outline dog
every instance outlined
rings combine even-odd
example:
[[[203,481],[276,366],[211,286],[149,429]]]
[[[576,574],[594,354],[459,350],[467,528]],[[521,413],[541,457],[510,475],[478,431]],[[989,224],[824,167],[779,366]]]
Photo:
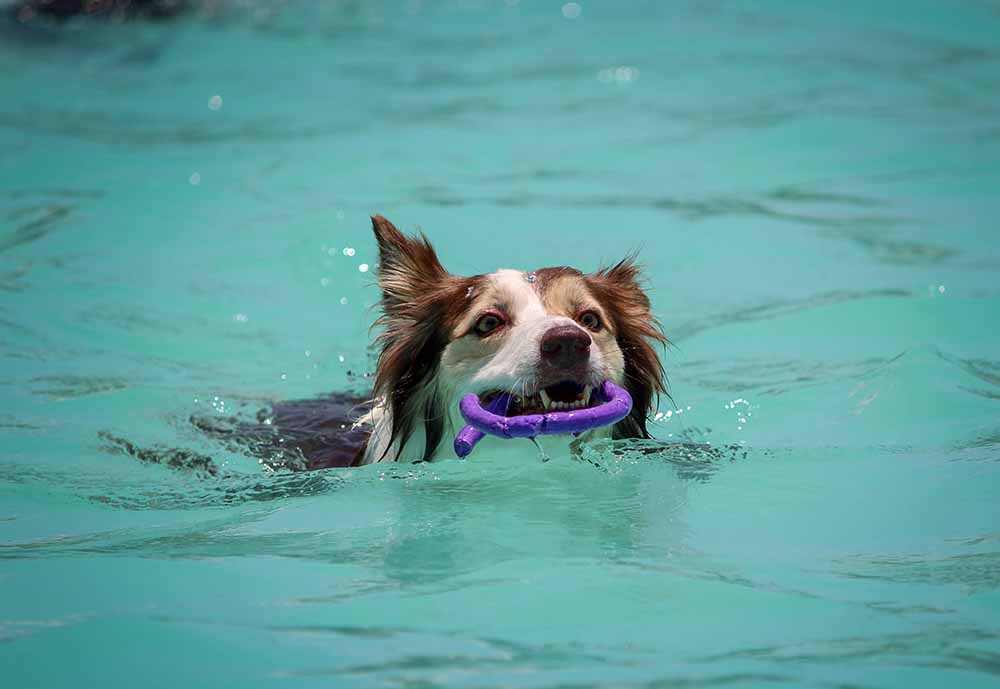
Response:
[[[610,427],[587,432],[579,436],[549,436],[564,441],[571,453],[578,453],[586,441],[601,439],[648,439],[647,420],[659,396],[667,395],[666,380],[658,350],[668,344],[642,287],[634,255],[588,275],[570,267],[551,267],[528,272],[505,270],[469,277],[452,276],[444,269],[426,236],[408,237],[378,214],[371,219],[379,251],[377,281],[382,293],[375,325],[378,355],[371,394],[366,397],[341,391],[313,399],[277,401],[257,413],[256,424],[239,417],[193,414],[189,421],[203,433],[225,443],[234,451],[248,451],[271,469],[300,471],[388,462],[430,462],[448,455],[454,433],[466,424],[457,410],[460,397],[473,391],[485,405],[502,392],[513,394],[509,415],[586,407],[596,402],[592,393],[605,379],[615,381],[629,392],[634,402],[629,416]],[[148,448],[141,456],[118,441],[113,449],[148,461],[157,454]],[[487,436],[475,451],[481,454],[505,441]]]
[[[447,273],[426,236],[408,237],[380,214],[371,219],[380,255],[376,279],[382,292],[376,342],[379,350],[370,409],[354,426],[368,433],[352,464],[428,461],[447,455],[447,439],[465,424],[457,410],[462,395],[475,392],[485,404],[504,391],[513,395],[508,415],[587,407],[597,402],[592,392],[606,379],[624,386],[634,400],[630,415],[610,428],[587,432],[583,438],[650,438],[646,422],[659,396],[667,393],[665,373],[657,350],[669,344],[644,292],[634,255],[589,275],[570,267],[550,267],[527,272],[506,269],[467,278]]]

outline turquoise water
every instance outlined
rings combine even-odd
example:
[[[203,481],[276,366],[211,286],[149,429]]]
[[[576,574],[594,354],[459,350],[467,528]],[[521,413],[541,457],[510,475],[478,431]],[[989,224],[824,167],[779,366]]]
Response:
[[[213,19],[33,30],[5,24],[0,36],[0,671],[5,687],[699,687],[703,686],[996,687],[1000,673],[1000,13],[996,2],[915,3],[581,2],[579,17],[551,1],[243,5]],[[651,459],[631,447],[589,449],[587,464],[557,456],[545,464],[527,442],[460,462],[301,473],[276,472],[191,428],[190,415],[250,416],[269,401],[366,389],[372,315],[373,211],[429,234],[450,270],[465,273],[569,263],[588,270],[639,247],[656,311],[675,345],[665,355],[672,394],[653,427],[658,439],[723,447],[711,455],[675,447]],[[143,447],[200,452],[212,465],[171,468],[114,451],[109,434]]]

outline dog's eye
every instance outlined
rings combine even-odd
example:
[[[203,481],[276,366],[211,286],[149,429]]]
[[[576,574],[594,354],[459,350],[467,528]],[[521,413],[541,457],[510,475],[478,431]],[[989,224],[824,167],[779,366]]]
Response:
[[[476,323],[473,330],[480,336],[484,336],[489,334],[504,324],[503,319],[496,314],[489,313],[482,316]]]
[[[590,330],[592,331],[596,331],[600,330],[602,324],[598,315],[592,311],[586,311],[580,315],[578,319],[580,323]]]

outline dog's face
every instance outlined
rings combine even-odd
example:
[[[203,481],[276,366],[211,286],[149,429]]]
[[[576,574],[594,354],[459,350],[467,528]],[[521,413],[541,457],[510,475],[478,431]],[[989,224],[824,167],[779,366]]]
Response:
[[[385,401],[392,418],[391,437],[399,452],[420,424],[424,426],[423,458],[430,458],[443,437],[453,407],[461,395],[475,391],[485,403],[502,392],[513,393],[510,415],[586,407],[596,402],[590,393],[603,381],[609,379],[626,386],[635,401],[632,414],[613,428],[615,437],[647,437],[645,422],[656,394],[665,391],[663,370],[653,344],[666,342],[637,281],[638,270],[630,259],[590,275],[565,266],[526,272],[507,270],[471,277],[452,276],[443,269],[427,240],[406,238],[388,220],[376,215],[372,222],[380,250],[379,283],[383,291],[380,343],[382,348],[376,373],[375,393]]]
[[[588,278],[575,269],[550,268],[527,273],[511,270],[502,270],[481,277],[468,296],[466,309],[450,333],[450,340],[442,353],[441,372],[443,383],[449,387],[480,394],[486,400],[502,392],[513,393],[513,407],[508,413],[531,413],[552,409],[580,408],[590,405],[592,390],[607,378],[621,384],[624,376],[624,357],[617,340],[616,325],[608,311],[611,305],[602,304],[588,284]]]

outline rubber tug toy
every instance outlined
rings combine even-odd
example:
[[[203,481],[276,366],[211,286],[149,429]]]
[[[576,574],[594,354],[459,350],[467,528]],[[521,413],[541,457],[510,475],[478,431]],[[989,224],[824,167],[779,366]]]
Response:
[[[466,458],[482,438],[487,434],[506,439],[521,438],[534,438],[540,435],[575,434],[613,424],[625,418],[631,411],[633,404],[632,398],[626,390],[610,381],[605,381],[594,391],[600,404],[593,407],[536,414],[505,416],[511,401],[511,394],[502,393],[484,406],[477,394],[466,394],[459,404],[460,413],[468,424],[457,435],[454,442],[454,449],[459,458]]]

